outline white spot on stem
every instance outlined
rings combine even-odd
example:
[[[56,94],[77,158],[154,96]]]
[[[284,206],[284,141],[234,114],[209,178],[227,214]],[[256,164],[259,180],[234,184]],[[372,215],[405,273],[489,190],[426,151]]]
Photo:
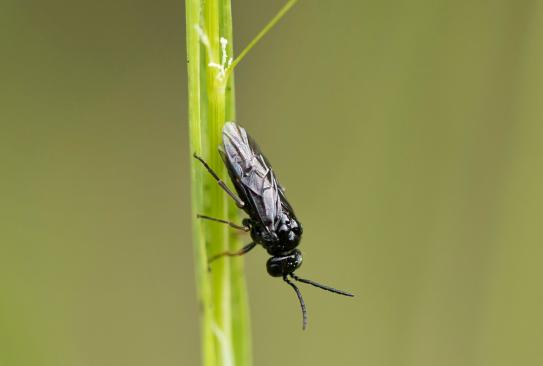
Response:
[[[215,68],[219,71],[217,75],[217,79],[224,80],[227,71],[233,61],[232,57],[228,58],[227,49],[228,40],[223,37],[220,38],[221,52],[221,63],[219,64],[215,62],[211,62],[207,65],[210,67]]]
[[[220,37],[219,42],[220,42],[221,56],[221,63],[213,62],[213,61],[208,63],[209,67],[217,69],[218,71],[216,78],[219,80],[224,81],[227,72],[233,61],[233,57],[228,57],[227,50],[228,41],[225,37]],[[205,46],[208,55],[208,59],[214,60],[214,59],[209,39],[207,35],[203,29],[196,23],[195,28],[197,32],[203,45]]]
[[[201,41],[208,50],[209,50],[210,44],[209,39],[204,31],[200,26],[201,25],[197,24],[194,26],[199,36]]]

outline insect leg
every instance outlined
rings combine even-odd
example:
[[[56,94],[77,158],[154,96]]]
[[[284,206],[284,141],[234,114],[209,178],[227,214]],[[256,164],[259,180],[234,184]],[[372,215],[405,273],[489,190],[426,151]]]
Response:
[[[257,243],[251,242],[243,247],[243,248],[236,252],[228,252],[228,251],[217,254],[211,257],[208,261],[208,263],[212,263],[211,262],[224,256],[240,256],[245,254],[255,247]]]
[[[197,214],[197,218],[199,218],[217,222],[223,223],[228,225],[233,228],[241,231],[248,232],[251,230],[248,226],[242,226],[226,220],[210,217],[205,215]]]
[[[245,203],[226,186],[228,185],[226,185],[203,159],[195,153],[192,155],[204,165],[204,166],[217,182],[222,189],[231,197],[233,198],[236,204],[239,208],[243,208],[245,205]]]
[[[302,312],[303,320],[303,330],[305,330],[307,326],[307,313],[304,300],[298,287],[287,278],[287,275],[283,275],[283,280],[293,288],[299,300]]]

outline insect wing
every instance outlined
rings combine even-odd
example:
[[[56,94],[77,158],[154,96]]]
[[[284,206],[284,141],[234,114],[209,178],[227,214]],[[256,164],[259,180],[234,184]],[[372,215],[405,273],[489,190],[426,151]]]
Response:
[[[263,160],[265,164],[269,167],[272,172],[272,176],[274,181],[274,184],[278,190],[280,205],[281,203],[282,210],[287,212],[290,217],[297,218],[292,207],[288,201],[285,194],[285,190],[283,186],[278,182],[277,178],[274,173],[270,163],[264,154],[262,154],[259,147],[249,134],[248,136],[248,140],[251,147]]]
[[[280,191],[279,192],[282,207],[283,211],[287,212],[289,217],[293,218],[297,218],[292,207],[286,198],[284,189],[282,186],[278,185]]]
[[[224,150],[221,154],[237,191],[248,206],[245,211],[254,219],[258,219],[270,230],[274,230],[282,211],[281,194],[275,177],[269,164],[254,141],[243,128],[232,122],[227,122],[223,129],[223,146]]]

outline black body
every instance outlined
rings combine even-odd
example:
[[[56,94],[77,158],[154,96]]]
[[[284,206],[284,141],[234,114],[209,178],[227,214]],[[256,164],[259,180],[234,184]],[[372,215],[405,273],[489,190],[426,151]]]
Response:
[[[302,228],[285,196],[284,191],[278,183],[270,164],[261,152],[258,146],[245,130],[234,123],[228,121],[223,128],[223,150],[219,150],[235,188],[240,198],[244,203],[242,209],[251,217],[242,223],[250,228],[251,236],[254,242],[263,246],[269,254],[275,257],[290,257],[299,243],[302,235]],[[289,271],[280,273],[268,270],[272,276],[281,276],[286,273],[290,273],[301,264],[301,255],[298,255],[299,260],[296,267]]]
[[[239,197],[230,191],[227,187],[203,160],[195,155],[206,167],[225,191],[236,201],[237,205],[245,211],[249,217],[243,220],[243,227],[229,222],[204,216],[199,217],[229,224],[233,227],[250,232],[253,241],[238,252],[233,253],[227,252],[218,254],[209,260],[212,261],[226,255],[230,256],[243,255],[258,244],[262,245],[272,257],[267,262],[267,270],[270,275],[276,277],[282,277],[296,292],[301,304],[303,315],[303,328],[305,329],[307,320],[305,306],[299,290],[287,277],[336,293],[348,296],[354,295],[298,277],[292,273],[302,265],[302,253],[297,249],[303,232],[302,227],[286,197],[285,192],[277,180],[274,172],[269,162],[262,153],[255,142],[242,127],[233,122],[227,122],[223,129],[223,146],[218,150],[226,166],[232,182]]]

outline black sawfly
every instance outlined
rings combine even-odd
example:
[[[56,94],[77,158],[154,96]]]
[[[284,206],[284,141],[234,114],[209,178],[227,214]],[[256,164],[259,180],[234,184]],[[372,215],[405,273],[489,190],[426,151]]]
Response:
[[[252,241],[237,252],[223,252],[210,257],[209,263],[224,256],[242,256],[251,250],[258,244],[262,245],[272,257],[267,260],[267,272],[274,277],[282,277],[285,282],[293,288],[299,300],[303,318],[303,330],[307,325],[307,313],[305,303],[299,289],[289,278],[304,283],[338,294],[351,297],[355,295],[310,280],[299,277],[293,273],[302,265],[302,255],[298,247],[303,232],[302,227],[286,197],[284,188],[278,182],[270,164],[250,135],[241,127],[233,122],[226,122],[222,131],[223,143],[219,151],[237,193],[232,192],[228,187],[202,158],[195,153],[194,157],[201,162],[223,190],[235,201],[237,206],[245,211],[249,217],[244,219],[241,226],[223,219],[214,218],[204,215],[198,215],[199,218],[210,220],[226,224],[233,228],[250,233]]]

